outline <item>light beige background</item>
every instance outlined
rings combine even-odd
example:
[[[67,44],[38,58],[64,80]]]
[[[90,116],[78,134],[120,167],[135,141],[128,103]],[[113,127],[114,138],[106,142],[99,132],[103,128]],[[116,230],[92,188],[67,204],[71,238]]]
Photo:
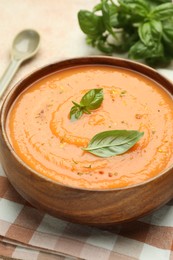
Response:
[[[36,57],[22,65],[11,84],[12,85],[21,78],[39,67],[58,60],[70,57],[98,54],[99,52],[85,44],[85,37],[79,27],[77,19],[77,12],[81,9],[91,9],[95,4],[99,2],[98,0],[0,0],[0,76],[2,75],[10,59],[10,50],[12,42],[16,34],[24,29],[31,28],[36,30],[40,33],[41,41],[40,49]]]
[[[41,43],[39,52],[36,57],[22,65],[22,66],[11,83],[11,87],[21,78],[39,67],[65,58],[100,54],[100,52],[93,48],[85,44],[85,36],[80,30],[77,19],[77,14],[80,9],[84,9],[91,10],[95,4],[99,3],[99,0],[0,0],[0,78],[3,73],[10,60],[10,50],[12,42],[16,34],[24,29],[31,28],[37,30],[41,36]],[[166,70],[166,75],[170,76],[173,80],[173,71],[167,72]]]

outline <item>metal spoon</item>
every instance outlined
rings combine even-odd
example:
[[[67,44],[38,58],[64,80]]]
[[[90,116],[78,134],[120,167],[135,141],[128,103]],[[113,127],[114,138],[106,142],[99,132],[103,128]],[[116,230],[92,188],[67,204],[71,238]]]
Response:
[[[22,62],[34,56],[38,50],[40,41],[40,37],[38,33],[33,30],[29,29],[21,32],[17,35],[16,36],[13,42],[11,52],[11,61],[9,65],[0,80],[0,98],[2,98],[2,97],[8,89],[9,84],[18,69]]]

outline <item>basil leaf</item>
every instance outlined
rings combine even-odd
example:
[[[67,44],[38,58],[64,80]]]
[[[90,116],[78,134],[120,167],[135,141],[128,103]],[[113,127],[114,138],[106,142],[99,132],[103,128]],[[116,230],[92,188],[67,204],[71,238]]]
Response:
[[[171,0],[152,0],[158,4],[159,3],[168,3],[169,2],[170,4]]]
[[[163,43],[165,48],[165,52],[170,56],[170,54],[173,58],[173,46],[172,48],[173,44],[173,21],[169,21],[171,22],[167,22],[163,23]]]
[[[83,107],[79,104],[73,101],[72,102],[76,107],[80,108]]]
[[[165,22],[163,25],[163,41],[169,45],[171,45],[172,47],[173,41],[173,21],[169,22]]]
[[[98,37],[94,38],[91,36],[87,35],[86,39],[86,43],[89,45],[93,46],[94,48],[96,45],[97,38]]]
[[[164,52],[163,44],[161,42],[157,44],[154,47],[150,48],[150,55],[147,56],[149,57],[145,57],[145,60],[147,64],[153,67],[162,67],[168,65],[170,62],[170,57],[167,57]]]
[[[75,106],[72,107],[70,111],[70,118],[73,122],[74,121],[78,119],[82,116],[83,112],[81,108],[75,105]]]
[[[154,19],[159,19],[161,21],[167,20],[173,16],[173,3],[165,3],[160,5],[159,5],[156,7],[154,9],[151,13],[151,17],[154,17]]]
[[[107,0],[102,0],[102,8],[103,20],[106,30],[111,33],[114,37],[116,37],[115,32],[113,30],[112,23],[114,20],[116,16],[117,8],[115,5],[109,5]]]
[[[160,40],[162,36],[162,23],[160,21],[152,20],[151,21],[143,23],[139,26],[138,32],[141,40],[145,45],[150,46],[154,45],[156,42],[160,41]]]
[[[111,6],[110,4],[109,6],[110,20],[110,24],[112,27],[116,27],[118,24],[117,15],[118,17],[118,6],[117,6],[112,2]]]
[[[91,113],[90,110],[94,110],[100,107],[101,104],[103,100],[103,89],[92,89],[86,93],[82,98],[79,104],[73,101],[71,102],[75,105],[71,108],[70,113],[70,119],[73,121],[78,119],[84,114],[82,113],[89,114]]]
[[[105,27],[101,16],[98,16],[93,13],[89,11],[82,10],[78,12],[78,19],[81,30],[86,34],[93,37],[96,37],[103,33],[105,31]]]
[[[148,1],[138,0],[118,0],[118,1],[120,5],[121,10],[122,8],[122,12],[129,13],[127,14],[131,15],[131,19],[134,21],[137,21],[143,18],[147,17],[148,14],[150,9],[149,10],[149,6],[147,2]]]
[[[155,46],[154,45],[152,49],[151,47],[150,53],[150,57],[164,57],[164,50],[163,45],[160,41],[160,43],[156,43]]]
[[[89,143],[87,148],[81,148],[85,151],[87,151],[97,156],[102,157],[109,157],[122,154],[126,152],[137,143],[144,134],[145,133],[133,130],[110,130],[112,131],[107,131],[99,133],[94,136]]]
[[[82,98],[80,102],[80,105],[87,108],[87,109],[92,110],[97,109],[101,104],[103,100],[103,89],[93,89],[89,91],[82,97]]]
[[[102,3],[98,3],[100,4],[95,5],[93,9],[93,12],[101,11],[102,9]]]
[[[155,57],[163,57],[164,55],[164,50],[162,42],[156,43],[150,48],[147,47],[143,42],[139,41],[131,47],[129,51],[129,55],[128,57],[132,59],[143,59]]]
[[[164,67],[169,65],[171,60],[171,56],[170,55],[168,56],[164,55],[166,56],[156,57],[147,58],[146,61],[147,64],[153,67],[157,67],[161,68],[159,67]]]
[[[131,47],[129,51],[128,56],[130,59],[141,59],[145,58],[150,57],[150,52],[149,48],[141,41],[136,42],[132,47]]]

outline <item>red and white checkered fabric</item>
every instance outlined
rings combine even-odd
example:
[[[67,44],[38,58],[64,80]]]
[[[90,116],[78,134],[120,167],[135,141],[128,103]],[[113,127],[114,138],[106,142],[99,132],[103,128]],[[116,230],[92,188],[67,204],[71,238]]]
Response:
[[[173,200],[169,203],[151,215],[148,216],[131,223],[107,230],[100,230],[95,228],[74,224],[55,218],[36,209],[29,205],[24,199],[19,196],[9,183],[1,167],[0,170],[0,255],[14,257],[12,258],[39,260],[48,259],[71,259],[71,257],[82,259],[95,260],[112,260],[117,259],[124,260],[129,259],[151,260],[156,259],[163,260],[168,259],[173,260]]]

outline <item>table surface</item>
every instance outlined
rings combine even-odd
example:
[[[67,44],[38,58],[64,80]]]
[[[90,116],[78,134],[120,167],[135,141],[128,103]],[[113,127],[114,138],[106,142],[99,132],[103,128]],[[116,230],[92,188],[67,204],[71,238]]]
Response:
[[[169,203],[157,211],[153,214],[128,225],[107,231],[103,231],[96,229],[73,224],[56,219],[33,208],[29,205],[13,190],[4,174],[3,170],[0,167],[0,258],[9,257],[23,259],[53,259],[61,260],[74,258],[72,259],[107,260],[111,260],[115,259],[126,260],[134,259],[149,260],[158,259],[163,260],[168,259],[173,260],[173,202]],[[41,42],[39,51],[36,57],[23,64],[10,84],[11,87],[20,79],[40,67],[49,63],[53,63],[61,59],[91,55],[100,55],[100,52],[85,44],[85,37],[79,28],[77,18],[77,12],[81,9],[91,9],[100,0],[43,0],[9,0],[11,1],[1,0],[0,5],[1,28],[0,47],[0,73],[2,75],[10,60],[10,49],[14,38],[17,33],[25,29],[30,28],[37,30],[40,34],[41,38]],[[173,71],[161,70],[165,75],[173,79]],[[173,68],[172,64],[169,69]]]
[[[10,58],[11,45],[15,36],[21,31],[28,28],[35,29],[40,33],[41,39],[40,49],[37,56],[23,64],[11,83],[12,86],[23,77],[39,67],[46,65],[46,64],[55,62],[58,60],[66,58],[77,57],[91,55],[100,55],[102,53],[86,44],[84,35],[79,28],[77,17],[77,12],[82,9],[91,10],[94,5],[100,1],[98,0],[93,0],[89,1],[83,0],[43,0],[45,1],[37,0],[9,0],[11,1],[1,0],[0,3],[1,27],[0,52],[1,61],[0,64],[0,73],[2,74],[8,65]],[[173,73],[171,72],[170,76],[173,80]],[[170,68],[173,68],[173,63],[172,63]],[[170,73],[166,71],[167,74]]]
[[[1,61],[0,66],[0,72],[2,73],[8,64],[10,57],[10,51],[13,39],[17,33],[25,29],[30,28],[37,30],[40,34],[41,38],[40,50],[36,57],[22,65],[19,71],[12,82],[12,85],[24,76],[41,66],[66,58],[100,54],[98,51],[85,44],[85,38],[78,25],[77,16],[77,12],[81,9],[91,9],[98,0],[87,1],[81,0],[43,0],[45,1],[37,0],[9,0],[11,1],[1,0],[0,3],[1,27],[0,52]]]

